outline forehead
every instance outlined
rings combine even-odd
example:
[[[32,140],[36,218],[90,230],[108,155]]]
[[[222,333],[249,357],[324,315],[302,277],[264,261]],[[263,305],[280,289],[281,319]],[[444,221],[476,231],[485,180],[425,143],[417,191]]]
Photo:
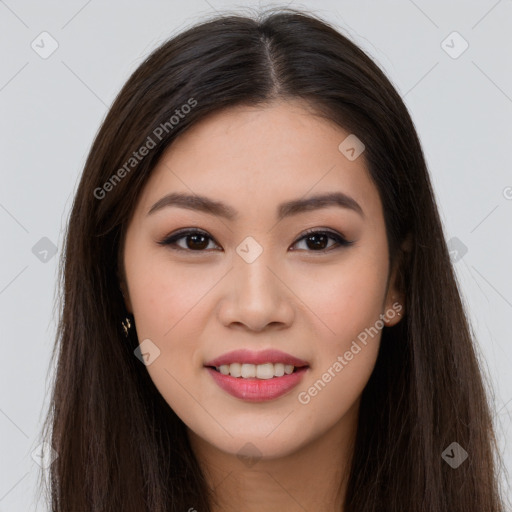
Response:
[[[192,126],[178,137],[164,153],[151,175],[139,201],[139,209],[146,213],[161,196],[175,191],[212,197],[232,205],[236,210],[249,212],[252,208],[269,208],[283,201],[327,192],[340,191],[354,198],[371,216],[380,214],[380,202],[377,190],[369,175],[363,155],[351,161],[338,148],[350,133],[331,122],[314,114],[305,104],[298,102],[280,102],[264,106],[238,106],[214,113]]]

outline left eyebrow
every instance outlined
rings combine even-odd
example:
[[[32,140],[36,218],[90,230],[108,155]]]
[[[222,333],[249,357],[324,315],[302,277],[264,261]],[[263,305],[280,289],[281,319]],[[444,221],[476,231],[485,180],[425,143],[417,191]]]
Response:
[[[318,209],[328,208],[334,206],[352,210],[358,213],[361,217],[365,218],[363,210],[357,201],[351,197],[341,192],[334,192],[313,196],[306,199],[297,199],[285,202],[279,205],[277,212],[277,219],[282,220],[283,218]],[[237,219],[239,214],[235,209],[226,204],[201,195],[191,195],[180,193],[170,193],[159,200],[151,207],[147,215],[150,215],[159,210],[165,207],[179,207],[199,211],[216,216],[222,217],[231,221]]]

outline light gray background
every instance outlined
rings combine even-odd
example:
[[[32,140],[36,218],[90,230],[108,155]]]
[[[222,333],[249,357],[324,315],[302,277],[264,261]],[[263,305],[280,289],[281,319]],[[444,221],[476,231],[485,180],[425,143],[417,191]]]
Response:
[[[214,12],[271,4],[214,0],[162,1],[44,1],[0,0],[0,160],[0,224],[1,228],[0,303],[1,368],[0,407],[0,512],[43,510],[35,501],[34,491],[39,468],[30,455],[38,447],[42,415],[47,403],[49,356],[54,339],[56,320],[53,309],[57,265],[65,226],[76,184],[95,134],[118,90],[147,54],[167,38]],[[499,440],[506,468],[512,473],[512,351],[510,321],[512,315],[511,232],[512,210],[511,146],[512,142],[512,0],[489,0],[456,2],[413,0],[375,1],[324,1],[289,2],[294,7],[311,9],[333,23],[369,53],[385,71],[406,101],[422,141],[448,239],[454,247],[466,247],[468,253],[455,255],[454,264],[478,343],[484,367],[493,388],[493,405]],[[38,36],[45,30],[58,42],[58,49],[45,60],[31,48],[32,43],[49,48],[50,40]],[[31,249],[45,236],[59,248],[54,256]],[[454,59],[442,47],[458,55],[464,43],[453,36],[443,42],[455,30],[470,44],[466,51]]]

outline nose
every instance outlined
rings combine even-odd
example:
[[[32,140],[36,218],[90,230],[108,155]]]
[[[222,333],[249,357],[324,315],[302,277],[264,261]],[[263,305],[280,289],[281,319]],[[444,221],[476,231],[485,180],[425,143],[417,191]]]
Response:
[[[235,258],[233,267],[224,280],[221,299],[218,314],[220,320],[226,327],[235,327],[256,332],[272,329],[283,329],[291,326],[295,314],[294,299],[297,300],[287,281],[288,277],[265,257],[263,252],[255,261],[248,263],[241,258]]]

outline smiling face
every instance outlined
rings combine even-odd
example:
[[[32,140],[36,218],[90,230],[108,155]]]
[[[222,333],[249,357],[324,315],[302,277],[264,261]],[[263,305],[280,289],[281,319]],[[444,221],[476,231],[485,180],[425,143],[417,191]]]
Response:
[[[350,134],[305,109],[299,102],[283,102],[264,107],[238,107],[214,114],[184,132],[163,155],[142,192],[129,225],[124,246],[125,297],[128,310],[134,314],[138,338],[150,356],[147,370],[160,393],[196,438],[211,447],[236,455],[248,441],[266,458],[288,455],[319,439],[329,430],[347,431],[354,426],[359,398],[372,372],[378,352],[383,316],[387,326],[400,320],[393,306],[402,297],[388,280],[388,248],[381,201],[361,156],[351,161],[337,147]],[[205,364],[239,348],[252,351],[278,350],[308,363],[300,373],[241,383],[242,377],[225,376]],[[331,201],[306,202],[331,193]],[[267,371],[283,372],[279,367],[264,366],[261,376]]]

